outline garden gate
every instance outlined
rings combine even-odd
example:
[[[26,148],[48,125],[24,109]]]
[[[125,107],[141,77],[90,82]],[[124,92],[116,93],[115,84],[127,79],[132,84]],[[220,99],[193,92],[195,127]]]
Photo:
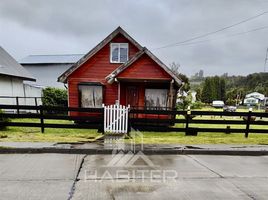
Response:
[[[113,105],[104,106],[104,131],[105,133],[120,134],[124,134],[128,132],[128,120],[129,110],[130,106],[125,106],[117,104]]]

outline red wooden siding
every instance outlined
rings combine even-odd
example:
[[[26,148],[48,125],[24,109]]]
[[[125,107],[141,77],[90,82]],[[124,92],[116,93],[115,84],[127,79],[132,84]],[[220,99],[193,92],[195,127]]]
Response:
[[[79,106],[78,89],[78,84],[81,82],[101,82],[104,86],[104,104],[114,104],[118,97],[117,82],[111,85],[106,82],[105,77],[113,71],[122,64],[118,63],[110,63],[110,43],[105,46],[86,62],[75,71],[68,77],[69,97],[69,106],[75,107]],[[131,59],[139,50],[132,44],[122,35],[118,34],[115,38],[113,38],[111,42],[124,43],[129,43],[129,59]]]
[[[170,75],[166,72],[156,63],[147,55],[143,55],[143,56],[126,69],[116,77],[120,78],[139,79],[155,79],[160,80],[162,79],[167,80],[171,80],[171,79]]]

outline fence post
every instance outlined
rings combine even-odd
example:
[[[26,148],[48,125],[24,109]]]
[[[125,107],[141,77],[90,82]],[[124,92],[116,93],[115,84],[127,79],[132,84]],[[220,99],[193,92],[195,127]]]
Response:
[[[186,121],[185,134],[187,134],[189,130],[189,121],[191,113],[190,106],[188,106],[186,116]]]
[[[44,119],[43,110],[43,106],[41,105],[39,106],[40,110],[39,108],[40,112],[40,118],[41,128],[41,132],[44,133],[44,128],[45,130],[44,123]]]
[[[247,119],[246,127],[245,134],[245,138],[248,138],[250,125],[251,118],[252,108],[249,108]]]
[[[35,103],[36,108],[38,106],[37,97],[34,97]],[[40,110],[36,109],[36,112],[39,113],[39,111]]]
[[[102,133],[104,136],[106,129],[107,119],[107,115],[105,105],[106,104],[102,104],[103,110],[103,120],[104,118],[103,122]]]
[[[17,114],[19,114],[19,107],[18,109],[19,103],[19,98],[20,97],[16,96],[16,100],[17,110]]]

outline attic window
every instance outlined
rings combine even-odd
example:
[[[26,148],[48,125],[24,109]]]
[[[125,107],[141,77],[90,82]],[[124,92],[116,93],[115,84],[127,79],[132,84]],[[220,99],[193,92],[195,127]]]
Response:
[[[124,62],[128,61],[128,43],[111,43],[110,48],[110,62],[113,63],[126,63]]]

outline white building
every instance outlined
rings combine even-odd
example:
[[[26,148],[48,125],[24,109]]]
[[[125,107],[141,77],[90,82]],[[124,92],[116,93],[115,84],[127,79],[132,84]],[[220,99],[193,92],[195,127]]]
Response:
[[[44,87],[51,87],[64,88],[64,84],[60,82],[57,81],[58,77],[62,74],[67,70],[83,56],[85,56],[82,54],[69,54],[65,55],[30,55],[20,60],[19,63],[26,69],[37,79],[36,84],[41,86]]]
[[[22,82],[27,81],[31,82],[35,81],[35,78],[26,70],[10,55],[0,46],[0,104],[17,104],[15,96],[16,97],[22,97],[19,99],[19,103],[23,105],[34,105],[36,100],[32,99],[26,99],[23,97],[41,97],[42,92],[42,88],[33,86],[34,85],[25,84]]]
[[[244,105],[257,105],[255,104],[263,103],[265,99],[265,95],[262,94],[257,92],[253,92],[248,94],[245,96],[244,102]]]

